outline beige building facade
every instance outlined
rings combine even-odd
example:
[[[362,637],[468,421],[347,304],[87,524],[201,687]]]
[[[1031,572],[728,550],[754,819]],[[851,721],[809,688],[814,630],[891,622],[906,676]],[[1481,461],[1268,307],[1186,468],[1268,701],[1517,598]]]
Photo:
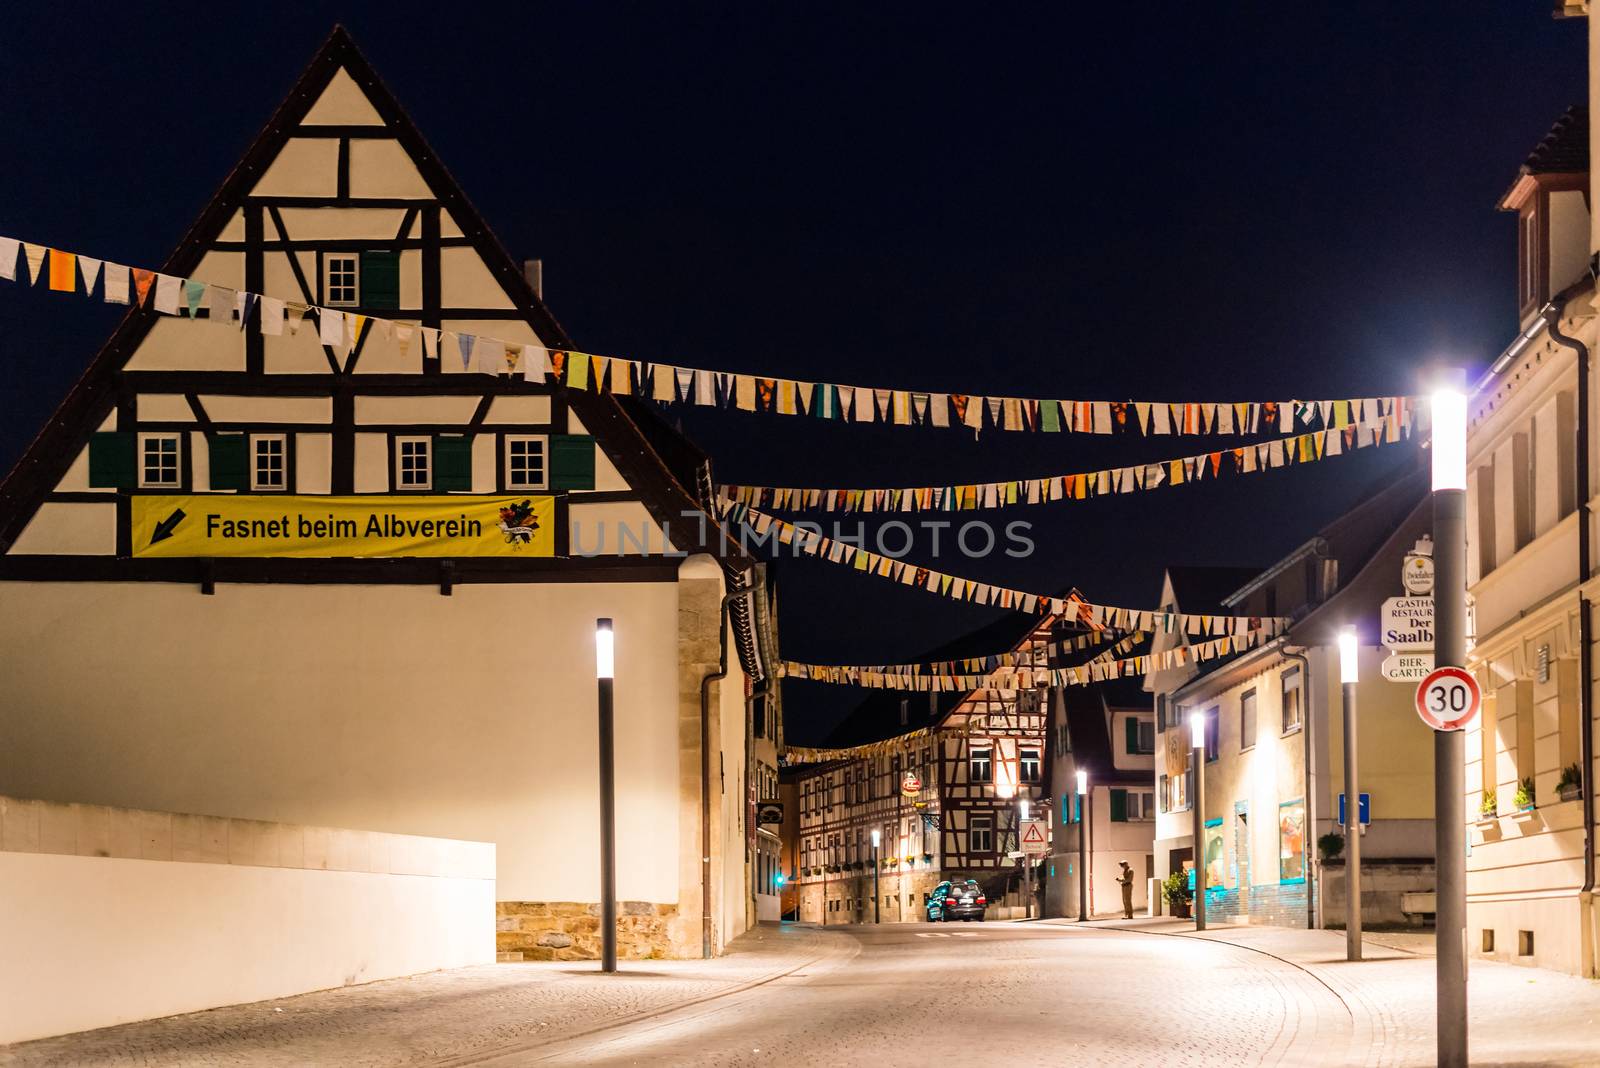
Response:
[[[1362,836],[1363,918],[1367,923],[1422,924],[1429,918],[1433,885],[1431,735],[1412,709],[1414,684],[1386,680],[1379,670],[1388,653],[1377,642],[1381,601],[1400,594],[1403,559],[1430,530],[1421,472],[1406,475],[1327,527],[1294,553],[1217,597],[1220,610],[1243,615],[1283,614],[1292,620],[1286,634],[1203,670],[1194,665],[1152,673],[1145,683],[1158,697],[1156,877],[1187,871],[1194,864],[1196,780],[1190,716],[1202,717],[1204,732],[1200,854],[1206,877],[1208,918],[1310,928],[1343,925],[1344,867],[1340,844],[1320,845],[1326,835],[1343,836],[1337,813],[1344,780],[1343,709],[1337,637],[1344,626],[1355,626],[1359,639],[1358,728],[1358,792],[1370,798],[1371,821]],[[1163,596],[1180,611],[1206,610],[1207,594],[1186,607],[1184,586],[1204,587],[1205,569],[1169,569]],[[1238,581],[1238,572],[1222,568],[1220,579]]]
[[[1500,206],[1518,216],[1521,333],[1480,383],[1469,410],[1467,507],[1469,592],[1475,607],[1476,641],[1468,660],[1484,693],[1482,712],[1467,731],[1466,795],[1460,815],[1469,825],[1467,944],[1476,956],[1596,977],[1600,919],[1593,900],[1595,867],[1594,780],[1593,605],[1599,590],[1592,570],[1593,511],[1580,460],[1592,471],[1598,450],[1581,408],[1594,411],[1594,380],[1578,364],[1591,361],[1597,337],[1594,288],[1589,278],[1589,132],[1586,112],[1570,110],[1526,161]]]
[[[568,338],[344,31],[334,32],[162,271],[180,279],[285,299],[289,323],[276,334],[260,328],[251,304],[237,325],[209,297],[179,316],[136,305],[0,491],[0,738],[0,792],[18,797],[492,842],[501,951],[545,960],[595,955],[599,884],[595,621],[615,621],[617,869],[627,953],[679,957],[715,953],[756,920],[757,875],[767,869],[753,806],[773,783],[779,725],[771,594],[764,572],[708,519],[709,462],[638,399],[570,390],[513,362],[524,343],[564,356]],[[165,554],[136,516],[181,501],[164,523],[201,525],[244,505],[313,515],[322,502],[405,518],[428,501],[463,510],[541,502],[546,548],[478,554],[421,549]],[[344,342],[329,343],[317,307],[364,319]],[[497,339],[488,364],[453,347],[466,335]]]

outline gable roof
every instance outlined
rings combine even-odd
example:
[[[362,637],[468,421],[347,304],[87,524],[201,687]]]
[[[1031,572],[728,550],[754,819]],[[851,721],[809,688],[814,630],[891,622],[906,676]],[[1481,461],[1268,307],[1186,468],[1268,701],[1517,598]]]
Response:
[[[1587,105],[1571,105],[1558,119],[1525,159],[1511,185],[1499,200],[1498,207],[1502,210],[1515,209],[1525,202],[1527,191],[1531,188],[1530,177],[1538,175],[1583,175],[1589,171],[1589,114]]]
[[[1188,613],[1220,613],[1224,611],[1224,600],[1262,572],[1260,568],[1176,565],[1165,568],[1173,591],[1176,611]]]
[[[529,285],[516,264],[343,27],[337,25],[160,269],[163,274],[189,277],[252,188],[335,79],[351,78],[378,116],[409,155],[434,196],[453,217],[489,271],[521,311],[525,322],[548,348],[573,348],[563,327]],[[649,434],[640,429],[642,405],[605,394],[570,390],[564,398],[657,523],[667,523],[675,546],[686,551],[712,551],[729,574],[747,572],[752,560],[715,521],[708,508],[709,467],[705,457],[659,420]],[[161,316],[152,307],[133,305],[56,411],[0,485],[0,554],[10,547],[118,399],[118,373]],[[680,521],[685,512],[709,517],[705,524]]]
[[[1521,168],[1521,174],[1566,173],[1586,173],[1589,167],[1589,113],[1586,105],[1572,105],[1562,114],[1525,160]]]
[[[976,691],[901,691],[884,689],[874,691],[864,698],[825,739],[822,745],[832,748],[864,744],[927,727],[936,727]],[[1016,649],[1039,627],[1051,619],[1051,615],[1016,611],[1010,613],[978,629],[928,650],[914,659],[918,662],[931,662],[983,656]],[[1103,652],[1104,648],[1092,648],[1068,659],[1075,663],[1085,661]],[[906,701],[907,719],[904,725],[900,721],[901,702]],[[1078,593],[1074,588],[1061,594]]]

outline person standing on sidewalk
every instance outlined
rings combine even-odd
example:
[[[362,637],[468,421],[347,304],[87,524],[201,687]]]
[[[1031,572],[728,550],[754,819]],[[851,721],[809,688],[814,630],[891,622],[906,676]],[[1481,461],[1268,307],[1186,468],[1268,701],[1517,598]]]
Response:
[[[1133,883],[1134,875],[1127,861],[1121,861],[1121,871],[1116,880],[1120,886],[1124,918],[1133,919]]]

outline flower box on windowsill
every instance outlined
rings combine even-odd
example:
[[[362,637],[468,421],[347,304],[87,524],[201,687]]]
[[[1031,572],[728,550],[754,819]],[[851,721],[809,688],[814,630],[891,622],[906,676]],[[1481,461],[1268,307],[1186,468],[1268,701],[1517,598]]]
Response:
[[[1479,837],[1480,841],[1493,840],[1499,839],[1502,835],[1500,823],[1497,815],[1492,814],[1482,814],[1474,821],[1473,826]]]
[[[1539,814],[1537,808],[1533,806],[1528,807],[1517,810],[1510,814],[1513,822],[1519,825],[1525,825],[1539,818]]]
[[[1569,801],[1579,800],[1583,797],[1581,785],[1576,784],[1560,788],[1559,795],[1560,800],[1564,802]]]

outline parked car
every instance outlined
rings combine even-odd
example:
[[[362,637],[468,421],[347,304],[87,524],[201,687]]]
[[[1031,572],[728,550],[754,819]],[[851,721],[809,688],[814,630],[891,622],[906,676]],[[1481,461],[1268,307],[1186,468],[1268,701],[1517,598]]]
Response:
[[[958,919],[963,921],[984,920],[987,900],[975,879],[942,881],[932,893],[926,905],[927,922],[945,922]]]

